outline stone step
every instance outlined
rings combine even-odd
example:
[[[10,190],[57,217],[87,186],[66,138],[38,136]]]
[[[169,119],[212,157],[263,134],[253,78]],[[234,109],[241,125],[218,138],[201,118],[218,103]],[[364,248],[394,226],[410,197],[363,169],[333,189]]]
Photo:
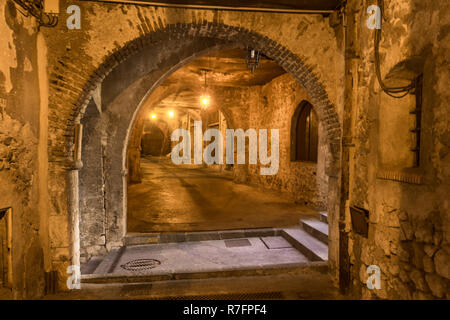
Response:
[[[237,229],[218,231],[183,232],[179,233],[158,233],[136,234],[131,233],[126,235],[125,240],[125,246],[150,244],[169,243],[174,243],[196,241],[218,240],[238,238],[255,237],[275,236],[279,235],[279,229],[273,228],[256,228],[254,229]]]
[[[88,283],[96,284],[105,283],[145,283],[158,281],[198,279],[203,279],[235,277],[262,276],[284,274],[312,274],[317,273],[326,274],[328,271],[328,264],[323,261],[317,261],[313,262],[293,263],[274,265],[268,265],[241,267],[234,267],[230,266],[221,270],[203,270],[198,272],[190,270],[181,270],[177,272],[166,272],[151,274],[119,274],[113,273],[97,274],[87,274],[81,276],[81,283],[87,284]]]
[[[99,256],[93,256],[87,263],[81,266],[81,274],[92,274],[103,260],[103,257]]]
[[[298,227],[293,228],[288,228],[282,229],[282,236],[292,245],[303,254],[311,261],[328,261],[328,246],[314,237],[304,230]]]
[[[300,224],[301,228],[310,234],[317,239],[321,241],[326,244],[328,244],[328,224],[324,223],[317,219],[313,218],[306,218],[304,219],[300,219]]]
[[[107,274],[113,271],[116,265],[119,260],[125,249],[125,247],[121,247],[119,248],[114,248],[110,250],[110,251],[103,260],[94,271],[92,274]]]
[[[328,213],[324,211],[320,212],[319,213],[319,220],[323,222],[328,224]]]

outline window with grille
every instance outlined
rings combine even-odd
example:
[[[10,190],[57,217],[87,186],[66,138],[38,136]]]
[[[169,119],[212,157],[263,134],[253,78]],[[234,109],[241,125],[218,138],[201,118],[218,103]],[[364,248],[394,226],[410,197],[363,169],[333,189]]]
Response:
[[[422,107],[422,82],[423,76],[421,75],[416,78],[415,89],[415,109],[409,112],[415,116],[415,127],[411,131],[414,136],[415,145],[412,150],[414,153],[414,163],[413,167],[420,167],[420,145],[421,129]]]

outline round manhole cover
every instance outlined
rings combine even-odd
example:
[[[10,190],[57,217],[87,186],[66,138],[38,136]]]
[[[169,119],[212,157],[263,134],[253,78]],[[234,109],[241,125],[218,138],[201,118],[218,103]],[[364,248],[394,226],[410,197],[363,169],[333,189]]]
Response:
[[[154,259],[137,259],[128,262],[120,266],[122,268],[129,271],[140,271],[152,269],[161,264],[162,263],[158,260]]]

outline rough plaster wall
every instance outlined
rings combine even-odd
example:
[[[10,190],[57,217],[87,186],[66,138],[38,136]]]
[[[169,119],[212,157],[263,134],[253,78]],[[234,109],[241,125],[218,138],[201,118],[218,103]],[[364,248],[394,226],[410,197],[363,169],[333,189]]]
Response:
[[[292,196],[295,201],[318,209],[325,209],[327,198],[327,177],[325,173],[325,160],[327,152],[325,133],[322,124],[319,128],[319,140],[318,159],[317,163],[294,161],[290,161],[291,135],[291,120],[298,105],[304,100],[309,100],[305,91],[288,73],[276,78],[269,83],[259,88],[254,88],[259,92],[257,101],[251,103],[249,126],[256,129],[279,129],[279,169],[277,174],[272,176],[260,176],[260,164],[249,166],[250,181],[272,189],[284,192]]]
[[[38,163],[36,157],[38,153],[39,111],[40,96],[37,70],[36,27],[33,19],[23,17],[15,8],[14,4],[10,1],[0,1],[0,8],[0,167],[0,208],[12,207],[13,239],[12,247],[13,263],[13,298],[35,298],[43,295],[44,285],[44,253],[41,240],[42,232],[40,228],[40,213],[38,209],[39,189]]]
[[[350,184],[350,205],[362,206],[370,211],[370,226],[368,240],[352,232],[349,251],[352,267],[353,288],[355,293],[364,298],[412,298],[416,299],[449,298],[450,291],[449,256],[449,195],[450,190],[449,117],[450,96],[448,90],[450,79],[449,32],[450,8],[447,2],[402,0],[386,3],[383,25],[383,39],[380,47],[381,57],[381,72],[384,77],[395,64],[411,56],[420,55],[425,58],[424,77],[421,167],[417,170],[408,170],[409,174],[422,178],[422,184],[412,184],[386,179],[377,178],[377,173],[387,165],[379,159],[386,159],[386,153],[397,154],[400,158],[405,156],[392,148],[379,146],[387,137],[380,132],[385,120],[383,110],[389,109],[391,116],[401,116],[401,108],[404,104],[381,93],[375,77],[373,59],[373,33],[366,28],[366,8],[371,2],[351,1],[349,9],[354,13],[355,22],[349,24],[351,39],[356,45],[354,58],[358,67],[349,69],[353,79],[352,98],[354,102],[353,117],[353,134],[355,146],[351,151]],[[366,269],[368,265],[379,265],[382,273],[381,290],[368,290],[365,284],[367,277]],[[405,171],[394,168],[399,176],[405,175]]]

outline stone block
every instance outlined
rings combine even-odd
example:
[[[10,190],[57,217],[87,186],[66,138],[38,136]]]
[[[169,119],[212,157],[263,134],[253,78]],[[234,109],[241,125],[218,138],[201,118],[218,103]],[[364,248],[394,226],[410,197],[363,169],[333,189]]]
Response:
[[[441,250],[437,251],[434,257],[434,262],[437,274],[447,279],[450,279],[450,270],[449,265],[450,261],[450,257],[447,252],[446,253],[444,249],[439,249]]]
[[[427,293],[420,291],[415,291],[413,294],[413,299],[418,300],[432,300],[433,298],[433,296]]]
[[[426,274],[425,277],[427,283],[433,295],[439,298],[443,298],[446,291],[446,282],[448,285],[448,281],[437,275],[433,274]]]
[[[423,244],[415,242],[412,243],[413,251],[413,262],[416,268],[421,269],[423,269],[423,259],[425,255],[425,253],[423,249]]]
[[[421,224],[419,229],[415,231],[414,235],[415,235],[416,240],[420,242],[431,244],[433,243],[433,229],[431,225],[432,224],[426,223],[422,224]]]
[[[439,246],[442,242],[443,238],[443,233],[440,231],[435,231],[434,235],[433,236],[433,243],[435,246]]]
[[[430,273],[434,273],[435,271],[434,263],[432,257],[431,259],[428,255],[424,255],[423,258],[423,268],[425,272]]]
[[[411,279],[410,278],[407,272],[403,270],[400,270],[399,272],[399,276],[400,280],[404,283],[406,283],[410,282]]]
[[[424,274],[423,272],[417,269],[414,269],[413,271],[409,273],[409,275],[417,290],[419,290],[425,292],[429,292],[429,289],[425,281]]]
[[[436,251],[439,249],[438,246],[426,244],[424,247],[424,250],[426,254],[430,257],[433,257]]]
[[[399,261],[398,257],[392,256],[388,265],[388,269],[389,273],[393,275],[394,276],[398,276],[400,271]]]
[[[412,240],[414,235],[414,232],[411,225],[408,221],[401,221],[400,223],[401,231],[400,236],[400,240]]]
[[[401,261],[405,262],[409,262],[411,256],[409,251],[404,248],[405,246],[403,245],[398,247],[398,256]]]
[[[410,289],[409,286],[404,283],[402,283],[399,279],[395,279],[392,281],[393,285],[393,289],[395,293],[394,296],[397,299],[404,299],[408,300],[412,299],[412,294]]]

